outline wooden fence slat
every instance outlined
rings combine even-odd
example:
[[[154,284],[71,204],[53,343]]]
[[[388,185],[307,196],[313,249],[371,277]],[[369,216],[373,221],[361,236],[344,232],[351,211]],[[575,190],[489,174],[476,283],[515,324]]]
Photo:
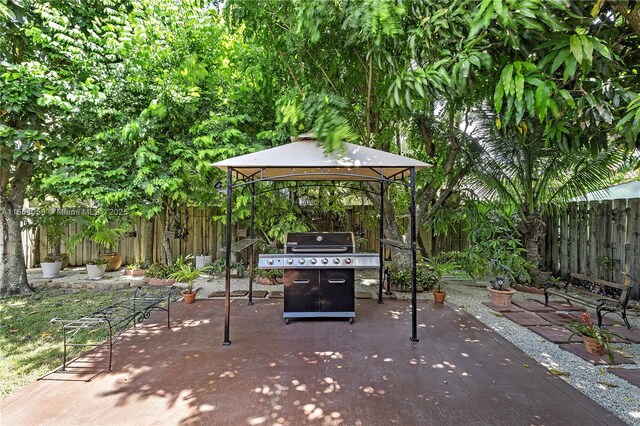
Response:
[[[578,220],[578,244],[577,248],[578,256],[578,271],[582,274],[587,274],[588,255],[587,257],[588,250],[587,246],[588,242],[588,234],[587,230],[588,228],[588,206],[586,202],[580,202],[578,205],[579,209]]]
[[[625,259],[626,233],[626,217],[627,213],[626,204],[626,200],[616,200],[614,204],[614,217],[613,230],[614,232],[613,259],[617,261],[613,266],[612,276],[614,282],[620,283],[624,282],[624,275],[622,272],[626,263]]]
[[[569,207],[569,234],[570,238],[569,251],[569,272],[578,272],[578,232],[579,228],[578,221],[578,204],[571,204]]]
[[[640,301],[640,199],[629,200],[629,211],[627,223],[627,243],[629,247],[627,259],[627,267],[626,271],[632,276],[627,277],[627,281],[634,285],[634,289],[633,296]]]
[[[568,211],[565,207],[561,215],[560,232],[560,271],[563,276],[569,273],[569,246],[568,223]]]

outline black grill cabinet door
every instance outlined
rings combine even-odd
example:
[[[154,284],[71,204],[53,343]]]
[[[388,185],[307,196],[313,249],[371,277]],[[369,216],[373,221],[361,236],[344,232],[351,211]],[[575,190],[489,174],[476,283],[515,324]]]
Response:
[[[285,270],[284,277],[284,312],[318,312],[319,308],[319,294],[318,269],[312,269],[306,270],[303,269],[299,270]]]
[[[355,309],[355,294],[354,281],[355,271],[352,269],[335,269],[331,270],[320,270],[320,312],[353,312]]]

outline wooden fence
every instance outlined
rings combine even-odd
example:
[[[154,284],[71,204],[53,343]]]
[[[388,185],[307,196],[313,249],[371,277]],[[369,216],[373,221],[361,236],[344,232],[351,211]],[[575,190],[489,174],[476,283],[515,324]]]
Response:
[[[213,209],[203,210],[190,207],[180,209],[179,216],[187,219],[184,224],[190,233],[185,240],[175,239],[171,240],[174,256],[207,254],[212,255],[214,260],[224,255],[225,239],[225,226],[213,218],[221,213]],[[379,227],[364,225],[367,207],[356,206],[349,209],[343,219],[337,222],[329,211],[316,222],[317,230],[322,232],[343,231],[353,231],[357,237],[357,250],[361,252],[377,252],[379,245]],[[165,224],[165,214],[160,214],[153,222],[153,235],[147,235],[144,220],[137,219],[130,230],[136,233],[136,237],[122,237],[116,249],[123,258],[123,265],[143,261],[146,242],[148,238],[153,238],[154,261],[161,261],[163,257],[162,242],[162,234]],[[437,253],[443,251],[462,250],[466,245],[466,236],[461,225],[456,225],[449,233],[436,236],[427,229],[420,229],[419,242],[424,248],[427,254]],[[36,267],[50,250],[45,230],[23,230],[23,247],[27,268]],[[86,241],[77,246],[73,252],[69,253],[71,265],[84,265],[86,261],[97,256],[99,248],[94,242]],[[78,224],[72,223],[65,226],[63,241],[80,231]],[[232,233],[235,242],[246,233],[234,226]],[[67,252],[67,246],[63,243],[61,252]],[[244,253],[240,253],[238,257],[244,261]]]
[[[547,269],[566,275],[571,272],[584,274],[596,278],[619,283],[628,283],[634,286],[636,299],[640,294],[640,198],[627,200],[599,201],[571,203],[561,213],[546,218],[546,236],[541,245],[543,265]]]

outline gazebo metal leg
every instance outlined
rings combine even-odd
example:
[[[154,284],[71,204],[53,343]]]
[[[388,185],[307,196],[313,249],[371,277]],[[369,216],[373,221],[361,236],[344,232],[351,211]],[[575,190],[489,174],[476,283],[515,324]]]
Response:
[[[249,306],[253,305],[253,298],[252,300],[253,293],[254,265],[254,249],[253,243],[249,249],[249,285],[248,304]],[[254,226],[255,206],[254,204],[255,184],[252,183],[250,189],[250,217],[249,238],[252,239],[254,238]]]
[[[384,251],[384,244],[382,240],[384,239],[384,194],[385,186],[384,181],[381,181],[380,204],[380,219],[379,228],[380,226],[379,234],[380,238],[379,249],[379,280],[378,299],[378,303],[382,305],[383,301],[382,296],[384,280],[383,275],[384,261],[383,257]]]
[[[230,166],[227,171],[227,187],[226,210],[226,262],[225,285],[225,290],[224,335],[223,345],[227,346],[231,344],[229,337],[230,313],[230,289],[231,277],[230,273],[231,267],[230,263],[231,259],[231,219],[232,197],[232,169]]]
[[[410,189],[411,199],[410,203],[411,227],[410,234],[411,232],[411,251],[412,273],[412,332],[410,340],[415,342],[419,341],[417,334],[417,303],[416,280],[416,265],[417,261],[416,242],[416,218],[415,195],[415,167],[411,167],[410,172]]]

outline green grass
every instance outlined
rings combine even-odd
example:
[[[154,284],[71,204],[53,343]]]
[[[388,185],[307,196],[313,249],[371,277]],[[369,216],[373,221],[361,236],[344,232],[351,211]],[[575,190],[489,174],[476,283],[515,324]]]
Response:
[[[55,317],[67,319],[74,319],[91,313],[109,304],[115,299],[126,297],[133,289],[117,290],[82,290],[60,289],[39,289],[34,295],[26,297],[12,297],[0,300],[0,398],[4,398],[11,393],[61,365],[63,352],[62,343],[62,331],[60,325],[52,325],[48,322]],[[78,343],[92,343],[104,341],[104,331],[95,330],[78,336],[73,340]],[[69,360],[88,348],[75,347],[70,349]]]

